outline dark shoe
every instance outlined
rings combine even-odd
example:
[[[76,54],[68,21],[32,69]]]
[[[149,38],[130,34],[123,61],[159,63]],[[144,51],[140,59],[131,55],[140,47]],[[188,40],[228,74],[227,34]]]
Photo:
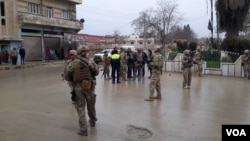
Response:
[[[114,80],[113,82],[112,80],[112,84],[115,84]]]
[[[117,84],[118,82],[118,84],[122,82],[118,81]]]
[[[88,131],[86,130],[82,131],[82,130],[76,134],[83,136],[88,136]]]
[[[89,126],[91,127],[95,127],[95,121],[89,121]]]

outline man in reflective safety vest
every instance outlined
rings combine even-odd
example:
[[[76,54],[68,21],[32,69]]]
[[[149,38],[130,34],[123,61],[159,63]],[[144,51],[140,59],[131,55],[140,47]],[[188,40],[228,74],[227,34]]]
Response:
[[[120,55],[119,55],[117,50],[114,50],[112,55],[111,58],[112,75],[112,82],[114,85],[115,81],[115,77],[117,81],[117,83],[120,83],[119,79],[120,69],[121,64],[120,63]],[[116,72],[116,76],[115,74]]]

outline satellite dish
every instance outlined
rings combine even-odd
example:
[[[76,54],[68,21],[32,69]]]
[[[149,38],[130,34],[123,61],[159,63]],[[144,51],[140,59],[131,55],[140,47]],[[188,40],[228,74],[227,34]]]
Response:
[[[83,23],[86,21],[84,19],[80,19],[80,22]]]

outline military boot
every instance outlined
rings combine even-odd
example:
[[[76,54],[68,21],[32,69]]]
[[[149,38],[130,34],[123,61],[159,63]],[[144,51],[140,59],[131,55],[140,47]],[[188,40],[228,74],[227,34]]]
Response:
[[[89,121],[89,126],[91,127],[95,127],[95,121]]]
[[[83,136],[88,136],[88,131],[86,130],[81,130],[76,134]]]

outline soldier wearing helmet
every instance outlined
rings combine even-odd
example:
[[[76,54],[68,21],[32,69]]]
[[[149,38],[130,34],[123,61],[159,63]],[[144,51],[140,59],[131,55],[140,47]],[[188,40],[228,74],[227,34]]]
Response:
[[[160,54],[160,50],[158,47],[155,51],[155,53],[153,57],[151,63],[150,61],[150,65],[152,69],[152,73],[151,80],[149,86],[150,91],[148,92],[150,93],[149,97],[144,100],[146,101],[153,101],[155,99],[160,99],[162,98],[161,93],[161,85],[160,78],[163,66],[163,63],[164,59],[162,55]],[[154,98],[154,89],[156,90],[157,94]]]
[[[183,83],[183,88],[188,89],[190,88],[191,82],[192,73],[191,72],[191,68],[193,65],[192,59],[190,55],[190,50],[185,50],[183,53],[184,55],[182,59],[182,63],[183,77],[184,78]]]
[[[75,102],[75,91],[74,86],[73,79],[72,75],[69,75],[69,73],[66,73],[67,67],[71,66],[73,61],[77,58],[77,51],[75,50],[70,50],[69,53],[70,59],[65,62],[65,65],[64,70],[61,75],[62,75],[62,79],[67,81],[68,84],[71,90],[71,98],[73,105]]]
[[[250,56],[249,51],[247,48],[245,51],[244,49],[244,54],[241,56],[242,64],[244,72],[244,78],[246,79],[250,79],[250,67],[249,69],[250,65]]]
[[[203,70],[202,66],[202,62],[201,49],[199,48],[197,48],[196,52],[193,59],[193,63],[194,63],[196,67],[195,68],[195,76],[198,72],[198,76],[201,77],[202,75],[202,70]]]
[[[77,133],[80,135],[86,136],[88,135],[87,122],[85,113],[85,106],[87,105],[88,114],[89,118],[89,126],[94,127],[97,120],[96,115],[95,105],[96,97],[95,91],[96,79],[95,77],[98,75],[99,71],[98,66],[93,62],[92,62],[88,59],[88,55],[89,49],[88,47],[83,45],[84,46],[80,46],[77,48],[78,58],[73,61],[71,66],[67,68],[67,72],[71,74],[73,77],[73,82],[75,83],[75,87],[76,99],[75,106],[78,113],[79,120],[80,132]]]
[[[145,71],[145,64],[147,60],[147,55],[143,50],[143,48],[137,48],[137,53],[135,53],[134,58],[135,65],[134,74],[133,72],[134,76],[133,80],[137,79],[136,78],[137,73],[138,75],[138,80],[140,80],[142,76],[143,77],[144,77]]]
[[[109,79],[107,80],[111,79],[110,76],[110,63],[111,59],[110,56],[109,56],[107,51],[104,51],[103,60],[103,69],[104,67],[103,71],[103,75],[105,80],[106,80]]]
[[[127,69],[128,57],[126,51],[126,49],[122,47],[120,49],[120,62],[121,66],[120,71],[121,74],[120,74],[122,81],[127,81]]]

